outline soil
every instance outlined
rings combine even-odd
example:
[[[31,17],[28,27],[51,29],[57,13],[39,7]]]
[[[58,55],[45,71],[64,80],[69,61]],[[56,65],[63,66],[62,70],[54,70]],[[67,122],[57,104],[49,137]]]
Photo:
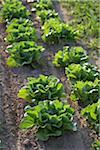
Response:
[[[5,50],[7,45],[4,41],[4,37],[6,36],[5,29],[5,24],[0,24],[0,51],[1,55],[0,72],[0,120],[2,123],[2,128],[0,128],[0,139],[2,139],[3,150],[91,150],[91,144],[92,140],[89,135],[90,135],[90,131],[87,126],[85,128],[86,123],[83,118],[79,115],[79,111],[80,107],[76,104],[75,104],[70,101],[71,100],[66,98],[65,101],[67,101],[75,108],[76,112],[75,121],[79,122],[78,123],[78,131],[69,133],[65,133],[63,136],[55,138],[51,138],[46,142],[41,142],[36,140],[35,134],[36,130],[34,129],[24,132],[19,129],[19,124],[22,117],[23,117],[24,109],[25,102],[17,97],[17,94],[19,90],[27,81],[27,77],[32,76],[38,77],[40,73],[41,74],[50,75],[52,74],[58,77],[64,85],[65,87],[66,93],[70,93],[70,85],[68,80],[64,73],[64,69],[58,69],[53,66],[52,61],[55,53],[65,45],[67,45],[61,42],[61,43],[53,45],[49,45],[45,43],[41,40],[41,29],[40,27],[41,25],[39,21],[33,13],[31,17],[37,30],[37,31],[39,38],[38,44],[43,45],[46,49],[41,58],[38,65],[37,63],[35,68],[33,68],[29,65],[18,68],[10,69],[6,64],[6,59],[9,55],[3,50]],[[61,10],[59,5],[56,5],[54,2],[55,9],[59,12],[60,16],[64,18],[62,15],[63,14]],[[30,8],[28,4],[26,8]]]

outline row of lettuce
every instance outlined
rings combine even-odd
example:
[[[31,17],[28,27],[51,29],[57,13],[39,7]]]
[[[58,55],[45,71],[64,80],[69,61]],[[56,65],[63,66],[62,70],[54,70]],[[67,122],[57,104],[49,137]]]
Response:
[[[21,1],[17,0],[7,0],[3,3],[3,7],[1,11],[1,15],[4,20],[5,18],[6,23],[6,27],[7,27],[6,31],[7,35],[5,39],[6,41],[9,45],[6,50],[9,54],[10,55],[7,60],[7,64],[11,67],[18,67],[27,64],[32,64],[40,59],[41,54],[44,50],[45,49],[41,46],[39,46],[36,44],[37,38],[36,29],[34,28],[33,23],[30,19],[30,13],[22,3]]]
[[[100,102],[99,98],[100,92],[100,73],[97,69],[96,67],[89,63],[89,59],[87,54],[85,50],[81,47],[74,47],[66,46],[62,48],[64,49],[59,51],[58,51],[54,58],[53,64],[57,67],[61,67],[65,68],[65,73],[72,85],[72,91],[70,96],[71,100],[78,101],[81,106],[85,107],[81,112],[82,115],[85,116],[91,125],[96,131],[98,133],[99,133],[100,127]],[[42,39],[46,42],[51,44],[56,43],[57,43],[61,40],[66,42],[70,41],[74,41],[77,39],[78,35],[78,31],[76,31],[70,26],[62,22],[58,15],[55,11],[52,6],[52,2],[49,0],[50,1],[45,2],[44,0],[45,4],[40,1],[40,3],[36,5],[37,14],[40,18],[42,24],[43,34]]]
[[[67,104],[61,102],[62,98],[65,97],[64,87],[56,77],[52,76],[48,76],[41,75],[37,78],[32,77],[28,78],[28,83],[18,92],[18,97],[22,98],[28,101],[29,105],[25,107],[25,114],[23,119],[19,127],[26,129],[31,128],[34,126],[38,129],[37,134],[38,138],[42,140],[47,140],[51,136],[57,136],[62,135],[64,131],[69,130],[76,130],[75,122],[74,124],[73,121],[74,110]],[[85,51],[82,47],[71,47],[65,46],[62,50],[58,51],[54,58],[53,64],[57,67],[64,67],[66,75],[72,84],[72,92],[70,96],[72,100],[77,100],[83,106],[87,106],[82,111],[82,115],[85,116],[92,126],[92,127],[96,129],[96,132],[99,132],[100,126],[99,118],[100,116],[100,100],[98,100],[99,96],[99,73],[96,67],[88,63],[88,57]],[[23,6],[21,2],[16,0],[6,0],[3,6],[2,13],[3,18],[7,21],[7,30],[8,36],[7,34],[6,41],[11,45],[7,47],[7,50],[10,55],[6,63],[10,66],[15,67],[27,64],[34,64],[34,62],[39,60],[41,53],[45,49],[41,46],[37,46],[36,42],[38,38],[36,34],[36,31],[31,20],[29,19],[30,15],[25,6]],[[47,0],[41,0],[37,3],[34,3],[34,7],[36,8],[36,13],[40,18],[42,26],[42,38],[44,42],[51,44],[57,43],[61,41],[67,42],[76,40],[78,35],[78,31],[76,31],[70,26],[62,22],[58,15],[53,8],[53,4],[52,4],[51,0],[45,1]],[[31,106],[34,105],[34,107]]]
[[[99,120],[100,114],[100,100],[98,100],[100,93],[99,93],[100,88],[99,83],[100,85],[99,75],[99,71],[96,70],[98,69],[89,63],[88,62],[88,57],[83,48],[79,47],[74,47],[68,48],[70,47],[64,47],[63,51],[58,51],[58,53],[56,54],[53,62],[56,67],[65,67],[65,72],[67,76],[71,83],[72,87],[72,91],[70,96],[71,100],[76,101],[78,101],[81,106],[86,108],[84,108],[82,111],[82,115],[86,116],[86,117],[92,125],[94,128],[95,126],[96,131],[99,132],[100,124]],[[86,105],[88,107],[85,107]]]
[[[54,76],[49,76],[41,75],[37,78],[30,77],[26,86],[21,89],[18,94],[18,97],[22,98],[28,101],[29,106],[28,104],[25,108],[25,114],[23,119],[20,125],[20,128],[25,129],[31,128],[35,126],[37,129],[37,137],[41,140],[46,140],[51,136],[58,136],[62,135],[64,131],[69,130],[76,130],[76,126],[73,122],[73,120],[74,110],[68,104],[61,102],[61,100],[64,96],[65,95],[63,86],[59,79]],[[30,14],[27,10],[25,6],[23,6],[22,2],[17,0],[6,0],[4,4],[1,13],[2,11],[2,16],[3,18],[6,22],[7,30],[6,28],[7,35],[5,39],[8,44],[9,44],[6,51],[10,54],[10,55],[7,60],[7,64],[12,67],[18,67],[27,64],[34,64],[34,62],[39,60],[41,54],[44,50],[43,46],[38,46],[36,43],[38,38],[36,34],[36,31],[31,20],[28,18],[30,18]],[[59,19],[55,19],[53,20],[51,15],[50,23],[49,27],[46,26],[49,24],[45,22],[44,28],[43,40],[47,42],[51,38],[50,42],[52,42],[52,38],[55,34],[55,40],[59,40],[61,38],[65,38],[65,35],[67,35],[67,31],[69,36],[71,31],[70,31],[65,24],[61,24],[60,28],[59,27],[60,20]],[[49,38],[49,33],[47,37],[47,31],[50,32],[50,26],[52,26],[52,24],[54,20],[57,25],[58,29],[57,30],[57,36],[54,32],[53,32]],[[41,0],[39,4],[36,5],[36,8],[42,9],[47,6],[49,6],[49,4],[45,4],[45,1]],[[65,30],[65,33],[61,32]],[[60,32],[59,34],[59,28]],[[34,107],[31,106],[34,105]]]

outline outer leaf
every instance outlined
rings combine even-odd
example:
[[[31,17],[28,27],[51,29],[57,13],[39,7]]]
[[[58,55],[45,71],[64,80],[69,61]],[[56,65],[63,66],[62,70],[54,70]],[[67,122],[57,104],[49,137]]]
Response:
[[[18,65],[13,57],[9,57],[7,60],[7,65],[10,67],[18,67]]]
[[[41,129],[38,129],[40,130],[37,132],[37,138],[42,141],[47,141],[49,137],[48,134],[47,130],[43,129],[45,130]]]
[[[34,126],[34,122],[33,118],[29,117],[31,116],[28,116],[24,117],[24,118],[21,122],[19,127],[22,129],[26,129],[30,128]]]
[[[20,98],[22,98],[30,102],[31,102],[31,97],[30,97],[27,89],[23,88],[19,91],[18,96]]]

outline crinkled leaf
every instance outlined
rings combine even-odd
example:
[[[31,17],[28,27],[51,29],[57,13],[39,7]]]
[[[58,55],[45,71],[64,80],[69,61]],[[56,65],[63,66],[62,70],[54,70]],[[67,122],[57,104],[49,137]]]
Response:
[[[26,116],[26,118],[25,116],[21,122],[19,127],[22,129],[26,129],[30,128],[34,126],[34,119],[29,116]]]

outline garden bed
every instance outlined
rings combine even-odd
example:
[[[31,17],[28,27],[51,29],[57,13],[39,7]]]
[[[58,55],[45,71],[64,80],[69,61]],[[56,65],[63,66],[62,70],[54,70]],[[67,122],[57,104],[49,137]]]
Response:
[[[0,133],[0,139],[2,139],[2,145],[4,148],[4,150],[91,150],[91,147],[92,139],[90,136],[91,131],[90,130],[87,126],[88,126],[86,122],[84,120],[79,114],[80,107],[75,103],[70,101],[68,98],[68,102],[72,105],[71,106],[75,108],[76,112],[76,114],[74,120],[78,122],[78,129],[75,133],[71,132],[65,133],[63,136],[55,138],[51,137],[48,141],[44,142],[37,141],[35,134],[35,129],[34,129],[24,132],[19,129],[19,124],[23,116],[24,112],[23,107],[24,109],[25,103],[25,102],[17,97],[18,92],[21,87],[27,82],[26,79],[27,77],[32,76],[37,77],[41,74],[48,75],[54,75],[60,79],[64,85],[66,93],[70,93],[70,86],[68,81],[64,73],[64,69],[60,68],[60,70],[53,66],[52,61],[55,53],[61,48],[65,45],[65,43],[61,43],[53,45],[51,45],[44,43],[41,39],[41,29],[40,31],[41,24],[40,22],[34,14],[34,11],[31,18],[38,32],[38,35],[39,39],[38,44],[41,45],[46,49],[42,55],[42,61],[41,63],[41,58],[39,63],[34,69],[28,65],[18,68],[12,68],[14,69],[9,68],[6,64],[6,59],[9,55],[4,51],[7,45],[4,41],[5,35],[6,35],[5,30],[5,24],[0,24],[0,38],[1,64],[0,68],[1,82],[1,93],[0,105],[2,106],[2,110],[0,109],[0,120],[2,120],[3,125],[2,134],[2,136]],[[28,3],[26,4],[27,8],[30,8],[30,5]],[[59,14],[63,14],[60,9]],[[55,6],[60,7],[57,3]],[[71,42],[70,45],[72,45]],[[67,99],[64,100],[67,101]]]

